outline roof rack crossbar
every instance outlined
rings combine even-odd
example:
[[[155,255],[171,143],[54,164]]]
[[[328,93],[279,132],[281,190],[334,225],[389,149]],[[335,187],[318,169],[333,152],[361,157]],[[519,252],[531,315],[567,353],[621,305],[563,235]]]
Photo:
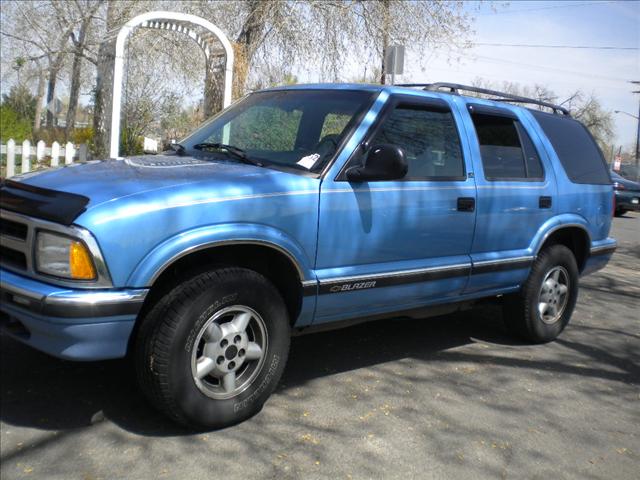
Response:
[[[555,114],[560,113],[570,116],[570,112],[565,108],[559,105],[543,101],[488,89],[453,83],[439,82],[427,84],[425,83],[400,84],[394,85],[404,87],[419,87],[429,91],[436,91],[444,89],[448,89],[450,93],[457,94],[461,91],[473,92],[497,97],[489,100],[508,102],[522,103],[542,106],[551,109]]]

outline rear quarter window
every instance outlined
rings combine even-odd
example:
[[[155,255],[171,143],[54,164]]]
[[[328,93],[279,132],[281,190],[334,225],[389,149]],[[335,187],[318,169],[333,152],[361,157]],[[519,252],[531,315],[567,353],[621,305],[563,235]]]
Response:
[[[533,111],[533,115],[552,145],[568,177],[573,183],[586,184],[611,184],[607,167],[601,151],[592,136],[583,124],[573,119],[543,112]]]

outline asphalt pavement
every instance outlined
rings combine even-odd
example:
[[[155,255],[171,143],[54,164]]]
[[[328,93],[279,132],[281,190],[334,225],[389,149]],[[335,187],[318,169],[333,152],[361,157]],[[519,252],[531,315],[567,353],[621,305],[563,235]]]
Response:
[[[73,363],[54,359],[2,336],[0,340],[0,477],[4,480],[28,478],[65,479],[266,479],[520,478],[638,479],[640,475],[640,214],[630,214],[614,220],[613,234],[620,244],[608,268],[582,280],[579,302],[570,325],[555,343],[537,346],[520,344],[504,332],[499,309],[488,307],[430,319],[379,321],[341,330],[293,338],[289,363],[281,385],[260,414],[238,426],[215,432],[190,432],[173,425],[148,406],[136,387],[128,362]]]

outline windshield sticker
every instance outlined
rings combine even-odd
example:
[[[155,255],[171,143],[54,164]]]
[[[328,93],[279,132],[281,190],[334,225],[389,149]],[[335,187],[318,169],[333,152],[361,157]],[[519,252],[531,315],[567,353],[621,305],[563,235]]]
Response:
[[[299,165],[309,170],[311,170],[319,159],[320,159],[320,154],[314,153],[314,154],[306,156],[300,159],[297,163]]]

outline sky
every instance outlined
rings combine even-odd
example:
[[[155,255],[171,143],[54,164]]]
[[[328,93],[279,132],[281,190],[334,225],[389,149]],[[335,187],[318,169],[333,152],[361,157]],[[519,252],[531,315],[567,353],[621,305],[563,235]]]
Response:
[[[640,1],[576,1],[512,1],[505,7],[499,5],[494,12],[489,4],[482,4],[479,12],[473,9],[478,5],[470,1],[466,8],[476,15],[471,39],[475,46],[463,52],[459,62],[451,62],[449,58],[434,52],[425,52],[409,45],[405,60],[405,74],[397,78],[396,83],[445,81],[468,84],[478,76],[495,82],[510,81],[525,85],[544,84],[564,99],[577,89],[594,94],[600,99],[605,109],[625,111],[638,117],[640,94],[632,94],[631,90],[640,90],[640,85],[630,85],[629,80],[640,80]],[[636,119],[623,114],[614,114],[617,145],[635,145],[638,124]],[[578,46],[603,46],[632,47],[636,50],[617,50],[513,47],[480,45],[485,43]],[[427,55],[427,60],[418,65],[418,57]]]
[[[597,96],[606,110],[621,110],[638,117],[640,95],[630,93],[640,88],[629,83],[630,80],[640,80],[640,0],[618,0],[531,1],[513,0],[509,2],[466,2],[464,7],[475,19],[473,26],[474,32],[469,38],[475,46],[461,51],[458,61],[437,50],[427,51],[419,45],[408,45],[405,61],[405,74],[396,78],[397,83],[446,81],[467,84],[479,77],[501,84],[504,80],[530,86],[540,84],[549,87],[563,100],[578,89]],[[638,120],[625,114],[614,114],[616,136],[615,143],[627,148],[635,145]],[[485,45],[488,44],[623,47],[634,49],[554,48]],[[361,66],[343,74],[343,78],[355,78],[362,75]],[[299,75],[300,81],[317,81],[317,71]],[[4,93],[10,86],[10,82],[3,82],[0,88]],[[85,94],[82,99],[85,104],[90,98]],[[61,83],[61,91],[67,87]]]

